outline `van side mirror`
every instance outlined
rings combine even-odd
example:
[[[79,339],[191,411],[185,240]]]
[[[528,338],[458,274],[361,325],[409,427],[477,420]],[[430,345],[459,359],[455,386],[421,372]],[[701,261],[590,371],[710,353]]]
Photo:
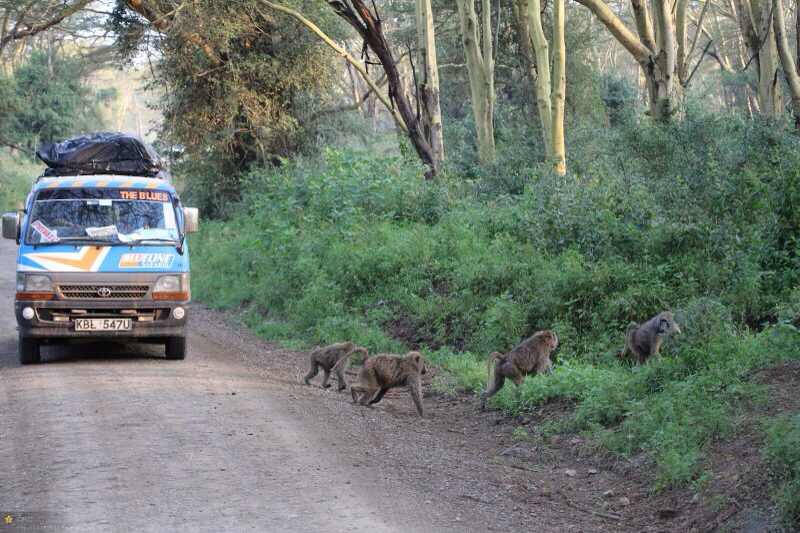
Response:
[[[199,212],[197,208],[187,207],[183,208],[184,220],[184,232],[188,234],[198,231],[199,223]]]
[[[19,243],[20,227],[20,216],[19,212],[9,212],[2,215],[2,236],[6,239],[12,239]]]

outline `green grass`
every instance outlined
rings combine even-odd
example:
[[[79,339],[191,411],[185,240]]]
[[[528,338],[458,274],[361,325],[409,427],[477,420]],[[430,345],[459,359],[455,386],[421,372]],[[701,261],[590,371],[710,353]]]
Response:
[[[767,440],[763,454],[777,481],[777,487],[775,491],[775,497],[785,525],[790,528],[800,527],[800,414],[778,416],[766,424]]]
[[[665,128],[640,124],[602,132],[580,132],[591,157],[570,161],[574,172],[562,178],[529,161],[503,161],[488,169],[444,173],[436,182],[423,181],[418,165],[402,158],[369,156],[330,150],[319,160],[296,160],[279,169],[256,170],[246,177],[243,199],[227,221],[206,222],[192,243],[194,294],[214,306],[242,309],[250,326],[266,338],[298,347],[350,339],[376,352],[422,346],[429,360],[445,371],[436,382],[437,390],[479,392],[486,384],[486,359],[491,351],[506,351],[539,328],[557,330],[562,346],[553,375],[528,378],[517,395],[509,384],[490,404],[509,413],[522,412],[555,400],[568,399],[576,405],[574,416],[559,430],[587,432],[616,454],[648,453],[655,463],[656,489],[702,482],[705,450],[709,441],[730,433],[737,408],[762,392],[746,380],[753,369],[800,355],[800,335],[795,327],[800,313],[800,214],[800,146],[780,125],[760,124],[735,117],[691,117]],[[665,309],[672,309],[686,334],[665,343],[662,357],[635,368],[618,364],[615,355],[622,347],[625,328],[631,320],[640,322]]]

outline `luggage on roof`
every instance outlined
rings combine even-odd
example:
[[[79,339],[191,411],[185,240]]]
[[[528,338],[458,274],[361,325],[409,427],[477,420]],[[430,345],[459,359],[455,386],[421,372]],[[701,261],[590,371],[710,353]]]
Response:
[[[49,167],[43,175],[48,176],[83,175],[90,174],[118,174],[135,176],[158,177],[167,178],[168,174],[161,159],[152,147],[136,136],[126,134],[101,132],[80,136],[57,143],[44,143],[37,152],[37,156]]]

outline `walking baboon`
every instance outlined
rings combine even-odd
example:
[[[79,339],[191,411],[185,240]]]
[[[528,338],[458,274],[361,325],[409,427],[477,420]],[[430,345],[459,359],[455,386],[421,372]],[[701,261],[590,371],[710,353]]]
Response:
[[[366,359],[368,353],[366,349],[358,346],[351,342],[342,342],[323,347],[319,347],[311,351],[309,358],[310,370],[304,379],[305,385],[310,385],[310,380],[314,378],[318,373],[321,367],[324,373],[321,385],[324,389],[330,387],[328,381],[330,377],[331,371],[335,372],[338,383],[338,391],[346,389],[347,385],[344,375],[344,370],[351,355],[357,352],[362,353]]]
[[[491,354],[487,363],[487,370],[489,377],[487,384],[487,391],[481,394],[481,408],[485,409],[487,399],[498,393],[502,388],[507,377],[517,386],[521,385],[526,375],[548,372],[552,371],[551,355],[557,348],[559,344],[558,338],[554,331],[543,330],[526,339],[505,355],[495,352]],[[492,378],[492,366],[494,362],[494,369]]]
[[[681,330],[678,324],[674,321],[673,314],[665,310],[641,325],[631,322],[627,329],[624,349],[618,356],[623,359],[632,355],[636,362],[643,363],[650,357],[658,354],[662,343],[665,338],[673,334],[681,334]]]
[[[421,381],[421,375],[427,372],[422,354],[412,350],[402,357],[387,355],[376,355],[366,360],[359,373],[358,382],[352,385],[350,389],[353,402],[363,405],[371,405],[379,402],[389,389],[397,387],[406,387],[411,395],[419,416],[423,416]]]

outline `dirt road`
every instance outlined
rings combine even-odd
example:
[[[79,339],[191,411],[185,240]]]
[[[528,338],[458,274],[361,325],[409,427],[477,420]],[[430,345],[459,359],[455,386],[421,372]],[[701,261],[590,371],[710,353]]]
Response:
[[[83,345],[43,348],[44,364],[22,367],[17,363],[15,323],[12,314],[15,245],[2,240],[0,250],[0,359],[0,532],[7,514],[20,529],[24,522],[61,531],[387,531],[637,531],[662,529],[647,515],[634,520],[636,501],[625,509],[605,505],[601,514],[591,511],[605,489],[620,481],[620,475],[597,470],[578,454],[558,458],[544,448],[518,446],[510,436],[514,426],[495,414],[479,414],[472,398],[425,398],[428,417],[420,422],[407,395],[390,395],[376,409],[352,406],[349,395],[298,385],[306,355],[280,350],[249,335],[223,315],[197,306],[193,315],[187,361],[163,360],[163,348],[153,346]]]

